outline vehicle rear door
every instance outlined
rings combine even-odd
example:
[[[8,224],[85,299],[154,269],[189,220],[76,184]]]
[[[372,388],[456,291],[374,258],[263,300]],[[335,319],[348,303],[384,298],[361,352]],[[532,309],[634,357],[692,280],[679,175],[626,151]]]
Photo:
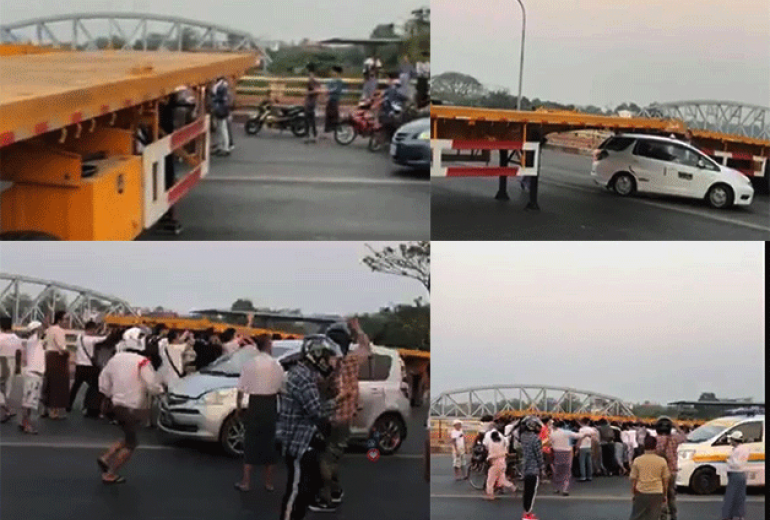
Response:
[[[372,354],[367,360],[362,363],[359,373],[359,389],[360,393],[357,413],[351,427],[351,432],[357,436],[368,436],[368,431],[376,420],[386,409],[386,386],[392,363],[392,359],[388,356],[380,354]]]
[[[651,139],[639,138],[632,152],[629,170],[637,177],[637,190],[658,193],[670,193],[667,171],[672,157],[669,144],[665,142]]]

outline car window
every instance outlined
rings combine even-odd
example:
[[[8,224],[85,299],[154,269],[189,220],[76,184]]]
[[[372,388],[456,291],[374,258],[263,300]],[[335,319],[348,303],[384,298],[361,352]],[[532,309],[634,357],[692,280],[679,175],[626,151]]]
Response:
[[[688,442],[697,443],[706,441],[712,438],[726,429],[726,425],[710,424],[707,423],[697,428],[688,434],[687,437]]]
[[[640,139],[637,144],[633,153],[635,155],[668,162],[674,161],[675,157],[673,149],[675,145],[661,141],[656,141]]]
[[[392,358],[386,355],[374,354],[366,361],[361,366],[359,372],[359,381],[383,381],[387,379],[390,373],[392,362]]]
[[[702,158],[695,152],[682,146],[673,144],[671,145],[671,153],[673,157],[672,162],[678,163],[686,166],[697,167],[698,163]]]
[[[630,137],[626,137],[612,136],[603,142],[599,147],[599,149],[604,149],[612,151],[622,151],[626,149],[634,142],[635,138]]]
[[[224,373],[230,375],[239,375],[243,365],[247,359],[256,355],[257,351],[256,347],[244,347],[230,354],[223,355],[207,366],[199,371],[202,373],[209,373],[213,372],[220,373]]]
[[[762,442],[763,436],[763,429],[761,421],[754,421],[748,422],[736,426],[723,434],[714,444],[717,445],[722,445],[730,443],[727,438],[733,431],[740,431],[743,435],[744,443],[758,442]]]

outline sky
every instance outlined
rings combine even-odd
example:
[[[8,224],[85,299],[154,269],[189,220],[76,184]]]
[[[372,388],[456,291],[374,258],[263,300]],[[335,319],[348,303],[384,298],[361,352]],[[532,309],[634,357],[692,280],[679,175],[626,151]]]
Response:
[[[238,297],[250,298],[256,307],[299,309],[306,313],[351,315],[355,313],[376,312],[382,307],[397,303],[411,303],[418,297],[428,300],[427,293],[419,282],[396,276],[373,273],[360,260],[368,254],[366,243],[346,242],[131,242],[21,243],[3,242],[0,251],[0,272],[46,279],[83,287],[124,299],[136,307],[154,307],[158,305],[183,313],[196,308],[228,308]],[[375,250],[389,243],[369,242]]]
[[[697,400],[702,392],[713,392],[719,397],[752,398],[763,402],[765,387],[765,344],[764,243],[599,242],[489,243],[432,242],[431,340],[432,346],[431,386],[434,397],[444,390],[505,384],[559,386],[612,395],[628,402]]]
[[[581,105],[616,106],[623,102],[633,102],[645,106],[652,102],[711,99],[770,106],[770,2],[765,0],[548,0],[523,0],[527,12],[523,93],[526,97]],[[507,87],[514,94],[518,92],[522,10],[516,0],[485,0],[481,2],[459,2],[455,0],[432,0],[431,67],[434,75],[449,71],[470,74],[486,85]]]
[[[50,0],[3,0],[0,4],[0,22],[7,23],[43,16],[89,12],[119,11],[171,15],[202,21],[207,21],[248,32],[254,36],[265,40],[298,41],[304,38],[317,40],[334,37],[368,38],[373,28],[381,23],[405,22],[413,10],[428,4],[428,0],[389,0],[385,2],[367,2],[359,0],[339,0],[320,2],[316,0],[216,0],[61,0],[54,2]]]

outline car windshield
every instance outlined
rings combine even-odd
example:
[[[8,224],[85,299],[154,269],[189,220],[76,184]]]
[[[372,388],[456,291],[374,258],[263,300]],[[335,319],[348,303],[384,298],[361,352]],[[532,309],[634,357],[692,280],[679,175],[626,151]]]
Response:
[[[705,424],[688,433],[687,440],[688,442],[697,443],[706,441],[721,433],[729,427],[723,424]]]
[[[239,376],[245,361],[256,354],[256,348],[250,346],[238,350],[230,354],[224,355],[219,358],[204,368],[200,370],[200,373],[218,375]],[[290,347],[283,347],[274,345],[272,353],[273,357],[278,358],[290,350]]]

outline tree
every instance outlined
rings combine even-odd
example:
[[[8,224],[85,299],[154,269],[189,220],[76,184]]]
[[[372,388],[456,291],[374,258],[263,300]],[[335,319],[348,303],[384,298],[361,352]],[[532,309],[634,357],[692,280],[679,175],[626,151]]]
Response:
[[[378,345],[397,348],[404,348],[420,350],[430,350],[430,307],[422,302],[418,297],[411,306],[404,304],[383,308],[377,314],[367,314],[358,317],[362,327],[366,331],[373,343]]]
[[[431,78],[430,82],[431,90],[431,96],[446,102],[452,103],[465,102],[465,103],[477,101],[483,97],[485,93],[483,85],[477,79],[472,76],[456,72],[447,72]]]
[[[240,298],[234,302],[231,307],[231,311],[254,311],[256,310],[251,300],[243,298]]]
[[[370,37],[371,39],[386,38],[398,38],[395,29],[395,24],[392,23],[388,24],[381,24],[377,25],[371,33]]]
[[[715,393],[705,392],[700,395],[698,400],[701,401],[717,401],[717,397],[716,397]]]
[[[367,245],[372,254],[363,259],[363,263],[369,267],[373,272],[403,276],[414,279],[422,283],[426,290],[430,291],[430,241],[421,241],[400,244],[397,249],[389,246],[380,251],[376,251]]]

